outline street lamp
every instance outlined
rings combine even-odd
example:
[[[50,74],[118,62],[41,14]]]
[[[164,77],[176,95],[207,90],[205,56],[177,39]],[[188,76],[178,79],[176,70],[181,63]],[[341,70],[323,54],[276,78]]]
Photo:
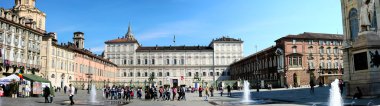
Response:
[[[93,78],[90,76],[94,75],[90,73],[85,74],[87,75],[88,81],[88,87],[87,91],[88,89],[88,94],[90,94],[90,80],[91,82],[93,81],[89,79]]]

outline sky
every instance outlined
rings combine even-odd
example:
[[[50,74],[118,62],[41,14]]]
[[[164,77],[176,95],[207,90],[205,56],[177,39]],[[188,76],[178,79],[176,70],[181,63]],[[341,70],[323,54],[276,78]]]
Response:
[[[133,34],[142,46],[155,46],[184,45],[193,46],[195,45],[208,46],[212,39],[227,36],[244,40],[244,57],[256,52],[255,45],[259,51],[275,44],[274,41],[279,38],[290,34],[298,34],[306,32],[343,34],[340,0],[36,0],[36,7],[47,14],[46,27],[47,32],[57,32],[59,42],[72,42],[73,32],[80,31],[85,33],[85,48],[89,49],[95,53],[101,53],[104,49],[104,41],[114,39],[124,36],[127,31],[130,22]],[[8,9],[14,7],[14,0],[0,0],[0,7]],[[175,34],[176,44],[172,43]]]

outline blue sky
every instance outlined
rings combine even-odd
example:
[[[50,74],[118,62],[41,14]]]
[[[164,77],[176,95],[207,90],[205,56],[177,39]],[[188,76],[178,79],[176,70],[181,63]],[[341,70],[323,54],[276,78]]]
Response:
[[[85,33],[85,48],[89,48],[96,53],[100,53],[104,48],[104,41],[114,39],[125,35],[130,21],[134,35],[143,46],[164,46],[173,45],[173,35],[176,35],[176,45],[208,45],[213,38],[217,38],[223,36],[228,36],[236,38],[241,38],[244,42],[244,55],[246,56],[255,52],[255,45],[258,45],[258,51],[274,44],[274,40],[289,34],[299,34],[304,32],[308,32],[342,34],[342,26],[340,0],[37,0],[36,5],[38,8],[47,14],[47,21],[46,28],[48,32],[57,32],[58,36],[59,42],[65,42],[72,41],[73,32],[77,31],[81,31]],[[0,7],[11,8],[14,4],[14,0],[0,0]]]

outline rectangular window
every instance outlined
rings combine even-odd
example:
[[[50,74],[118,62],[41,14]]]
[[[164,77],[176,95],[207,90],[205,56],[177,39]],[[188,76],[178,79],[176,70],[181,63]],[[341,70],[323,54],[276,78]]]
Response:
[[[319,45],[323,45],[324,41],[323,40],[319,40]]]
[[[307,44],[312,45],[313,44],[313,40],[309,40],[308,42],[310,43]]]
[[[214,76],[212,71],[211,73],[210,71],[210,76]]]
[[[170,60],[168,59],[167,58],[166,64],[169,65],[170,64]]]
[[[155,59],[152,59],[152,63],[154,66],[155,62]]]
[[[184,59],[181,59],[181,64],[184,65]]]
[[[216,76],[220,76],[220,72],[216,72]]]
[[[203,71],[203,76],[207,76],[205,71],[204,73]]]
[[[141,64],[141,59],[138,59],[137,62],[137,64]]]
[[[320,48],[320,54],[323,54],[324,52],[323,48]]]
[[[174,59],[173,64],[176,65],[177,63],[177,59]]]

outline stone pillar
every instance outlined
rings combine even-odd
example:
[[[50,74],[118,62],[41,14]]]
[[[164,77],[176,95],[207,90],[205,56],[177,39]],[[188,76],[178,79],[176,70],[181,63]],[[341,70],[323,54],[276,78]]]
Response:
[[[380,37],[376,32],[372,31],[366,31],[364,32],[360,32],[357,41],[353,42],[353,47],[349,49],[353,52],[349,53],[348,52],[348,57],[345,58],[349,60],[349,64],[345,67],[350,68],[350,69],[348,73],[344,73],[346,74],[344,78],[348,80],[348,88],[346,88],[351,90],[348,93],[349,97],[358,92],[357,91],[356,88],[358,87],[360,88],[362,92],[364,97],[368,97],[370,98],[375,97],[380,95],[380,53],[379,55],[380,49]]]

